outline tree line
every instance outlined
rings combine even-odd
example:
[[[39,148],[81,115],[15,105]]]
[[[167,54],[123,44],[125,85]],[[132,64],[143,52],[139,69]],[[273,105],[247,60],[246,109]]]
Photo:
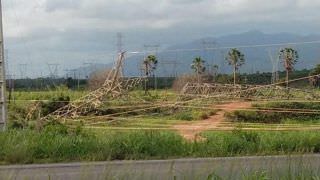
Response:
[[[281,63],[282,63],[286,72],[286,86],[289,87],[289,74],[294,71],[294,66],[297,62],[299,58],[298,51],[292,48],[284,48],[280,50],[278,55]],[[235,86],[238,82],[237,81],[237,74],[241,66],[245,64],[245,55],[239,50],[235,48],[232,48],[228,53],[226,58],[225,59],[230,66],[232,66],[233,72],[233,83]],[[205,66],[205,61],[200,57],[196,57],[193,61],[191,65],[191,67],[194,71],[196,74],[198,81],[198,83],[201,83],[201,78],[200,78],[205,72],[206,71]],[[217,69],[218,69],[218,65],[214,65]]]
[[[229,83],[233,83],[234,85],[241,84],[269,84],[271,79],[272,73],[260,73],[258,72],[249,74],[245,73],[239,74],[240,68],[246,63],[245,54],[238,49],[233,48],[228,51],[225,61],[232,67],[232,75],[228,74],[219,73],[219,66],[212,63],[208,70],[205,65],[206,61],[199,56],[194,58],[190,67],[194,72],[195,78],[197,83],[201,83],[205,78],[206,82]],[[47,78],[27,79],[13,80],[7,80],[7,85],[9,89],[13,87],[17,89],[26,90],[40,90],[51,89],[57,86],[65,85],[70,89],[83,89],[87,86],[92,86],[99,87],[99,83],[105,80],[104,73],[93,73],[93,76],[87,80],[86,79],[80,80],[73,80],[72,78],[64,79],[51,79]],[[305,77],[310,75],[309,81],[311,85],[319,87],[320,83],[320,79],[319,76],[313,76],[320,74],[320,64],[311,70],[305,70],[295,71],[293,66],[298,62],[299,56],[298,51],[292,48],[286,47],[288,48],[283,48],[278,52],[278,56],[284,68],[284,71],[279,71],[279,75],[286,78],[280,81],[285,81],[285,85],[289,87],[290,78]],[[145,79],[143,87],[146,94],[150,88],[171,88],[174,78],[158,77],[155,74],[159,60],[156,56],[151,54],[144,58],[141,65],[141,69],[143,70]]]

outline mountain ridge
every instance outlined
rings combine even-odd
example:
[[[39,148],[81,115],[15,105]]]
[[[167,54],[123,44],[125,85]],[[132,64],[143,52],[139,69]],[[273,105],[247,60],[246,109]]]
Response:
[[[313,41],[320,41],[320,35],[315,34],[305,35],[301,35],[283,32],[269,34],[256,30],[254,30],[236,34],[225,35],[217,37],[209,37],[192,40],[186,43],[182,43],[173,45],[161,50],[156,54],[159,62],[156,72],[157,76],[173,76],[183,74],[192,73],[190,66],[194,58],[200,56],[206,61],[207,69],[210,69],[210,66],[214,64],[219,65],[219,73],[231,73],[232,71],[225,59],[228,49],[218,49],[224,47],[251,46],[253,45],[272,44],[299,43]],[[276,58],[280,48],[286,47],[288,46],[271,46],[269,47],[245,47],[238,48],[245,54],[246,62],[240,69],[241,73],[253,73],[257,71],[264,72],[272,72],[272,65],[270,59],[270,55]],[[309,69],[320,63],[320,54],[317,53],[320,49],[320,43],[311,44],[287,45],[296,49],[300,55],[300,59],[296,65],[296,69]],[[126,76],[139,76],[142,74],[140,66],[145,55],[134,55],[126,58],[124,67]],[[206,48],[218,48],[214,50],[205,50],[204,47],[203,41],[210,42],[206,44]],[[281,63],[278,64],[279,70],[283,70]],[[198,49],[198,51],[187,51],[189,49]],[[109,64],[105,67],[111,67],[113,64]]]

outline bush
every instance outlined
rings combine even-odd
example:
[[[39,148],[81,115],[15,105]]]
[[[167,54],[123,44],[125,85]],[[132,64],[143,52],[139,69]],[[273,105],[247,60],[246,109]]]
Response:
[[[208,119],[209,115],[208,116],[207,112],[201,111],[192,111],[192,115],[194,120],[203,120]]]
[[[212,110],[214,111],[204,111],[194,110],[188,109],[190,110],[182,110],[178,112],[174,112],[175,115],[173,117],[178,120],[185,120],[189,121],[196,120],[204,120],[209,118],[209,117],[214,115],[218,111]]]
[[[251,111],[233,111],[235,112],[226,113],[225,116],[231,120],[234,121],[244,122],[261,123],[280,123],[288,120],[291,121],[299,121],[297,122],[306,121],[320,121],[320,115],[316,113],[312,114],[313,113],[301,113],[289,112],[291,113],[283,112],[271,112]],[[281,110],[282,108],[287,109],[297,109],[301,111],[305,110],[303,109],[310,110],[316,110],[320,109],[320,103],[310,102],[284,102],[271,102],[273,103],[259,104],[254,104],[253,106],[259,109],[270,109]]]
[[[69,104],[70,100],[70,97],[68,96],[66,96],[62,94],[57,98],[54,98],[49,101],[50,102],[44,103],[42,105],[42,110],[43,116],[45,116],[59,109],[60,108],[65,106]]]
[[[225,116],[229,119],[233,121],[241,122],[245,122],[262,123],[280,123],[282,119],[282,117],[280,113],[263,112],[247,111],[235,111],[233,112],[225,113]]]
[[[320,109],[320,103],[316,102],[270,102],[272,103],[260,104],[256,104],[253,106],[260,108],[278,108],[295,109],[316,109],[314,110]]]
[[[194,120],[194,118],[192,114],[192,112],[186,112],[185,111],[181,112],[175,113],[174,118],[178,120],[183,120],[190,121]]]

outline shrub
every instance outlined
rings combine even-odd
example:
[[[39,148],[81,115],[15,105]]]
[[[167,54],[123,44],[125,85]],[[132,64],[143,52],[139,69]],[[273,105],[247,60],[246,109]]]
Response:
[[[57,98],[54,98],[49,101],[50,102],[44,103],[42,105],[42,112],[44,116],[49,114],[57,110],[62,107],[67,106],[65,105],[69,104],[70,98],[69,96],[66,96],[62,94]]]
[[[207,112],[208,111],[194,110],[189,109],[187,110],[181,110],[177,112],[174,112],[174,119],[181,120],[185,120],[189,121],[194,120],[203,120],[207,119],[211,116],[215,114],[216,112],[215,110]]]
[[[194,118],[192,114],[192,112],[188,111],[185,111],[181,112],[175,113],[174,118],[178,120],[181,120],[192,121]]]
[[[229,119],[233,121],[245,122],[262,123],[280,123],[282,118],[282,116],[278,113],[264,112],[246,111],[235,111],[233,112],[225,113],[225,116]]]

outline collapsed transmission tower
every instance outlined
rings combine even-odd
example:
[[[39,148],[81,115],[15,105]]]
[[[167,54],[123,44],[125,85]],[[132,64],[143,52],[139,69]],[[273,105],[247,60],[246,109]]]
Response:
[[[109,73],[103,85],[98,89],[79,99],[74,101],[50,114],[40,119],[45,121],[56,120],[61,122],[63,119],[64,123],[67,118],[72,119],[82,115],[86,115],[94,110],[100,106],[105,98],[114,98],[118,97],[122,95],[127,91],[134,87],[141,82],[141,78],[131,78],[125,79],[123,76],[122,71],[125,53],[121,51],[115,65]]]
[[[235,86],[231,84],[203,83],[202,84],[196,83],[187,83],[183,88],[180,93],[181,95],[188,96],[193,96],[208,97],[222,99],[238,99],[265,100],[278,100],[282,99],[301,100],[320,100],[320,93],[315,90],[308,90],[293,88],[286,88],[278,85],[282,84],[280,83],[273,84],[267,85],[237,85]],[[301,79],[306,79],[310,77],[300,78]]]

